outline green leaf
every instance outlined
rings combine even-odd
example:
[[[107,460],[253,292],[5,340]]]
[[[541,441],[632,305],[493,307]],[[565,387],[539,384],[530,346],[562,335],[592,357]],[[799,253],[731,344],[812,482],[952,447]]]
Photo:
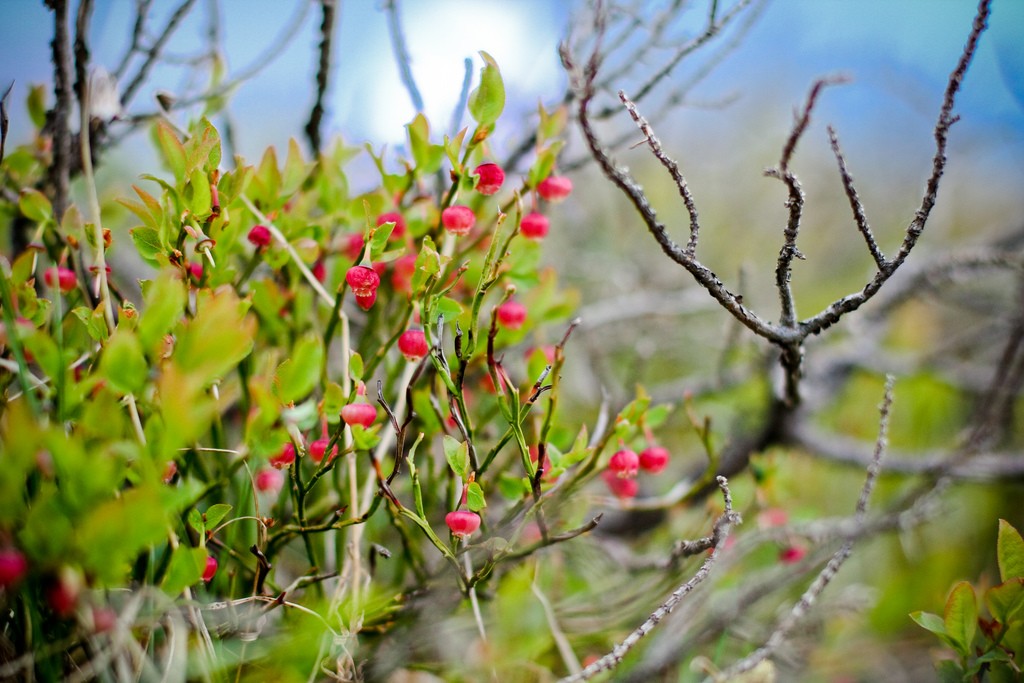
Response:
[[[140,226],[130,230],[129,233],[140,256],[152,266],[158,266],[157,256],[163,253],[163,249],[158,231],[153,228],[145,226]]]
[[[109,335],[109,330],[100,306],[94,309],[83,306],[75,307],[72,312],[85,326],[88,334],[95,341],[103,341],[107,339]]]
[[[162,589],[170,596],[177,596],[187,587],[195,584],[201,579],[204,572],[208,553],[205,547],[194,548],[180,545],[173,553],[167,571],[161,584]]]
[[[1007,581],[1013,578],[1024,577],[1024,540],[1019,532],[1005,520],[1000,518],[997,545],[997,552],[998,564],[1002,581]]]
[[[125,394],[137,393],[144,387],[148,374],[148,367],[138,338],[134,333],[119,327],[106,344],[100,364],[100,372],[114,389]]]
[[[389,221],[373,228],[370,233],[370,255],[369,257],[371,261],[378,261],[382,252],[386,249],[388,241],[396,225],[394,221]]]
[[[992,616],[1002,624],[1009,625],[1018,622],[1024,622],[1024,578],[1014,577],[987,590],[985,594],[985,601]]]
[[[289,196],[298,190],[307,176],[308,172],[307,166],[302,157],[301,151],[297,142],[294,138],[289,138],[288,153],[281,178],[281,193],[286,196]]]
[[[419,293],[432,276],[436,276],[441,272],[443,257],[439,254],[433,241],[429,235],[424,237],[419,254],[417,255],[412,283],[413,293]]]
[[[283,403],[293,403],[304,398],[312,392],[319,382],[324,356],[323,342],[320,336],[309,332],[299,340],[293,348],[291,357],[278,366],[275,378],[275,392]]]
[[[468,479],[469,467],[468,446],[466,442],[461,442],[447,434],[443,438],[443,448],[447,462],[452,470],[460,479],[464,480]]]
[[[99,578],[102,583],[109,585],[122,583],[130,569],[130,564],[142,549],[163,539],[167,532],[169,499],[165,493],[150,485],[127,490],[119,497],[98,505],[76,524],[75,533],[76,543],[83,549],[84,557],[83,567]]]
[[[487,506],[482,487],[477,482],[473,481],[468,484],[467,489],[467,499],[466,504],[469,509],[474,512],[478,512]]]
[[[444,139],[444,149],[450,163],[451,163],[453,172],[460,175],[462,171],[461,154],[464,139],[467,132],[468,128],[462,128],[452,139],[446,135]]]
[[[43,223],[51,220],[53,216],[53,211],[52,206],[48,198],[40,192],[30,188],[26,188],[21,191],[19,197],[19,208],[24,216],[37,223]]]
[[[181,318],[186,304],[186,292],[176,270],[171,268],[165,268],[148,286],[145,292],[145,306],[138,325],[138,332],[143,348],[155,356],[158,344],[162,345],[164,336],[171,331]]]
[[[219,503],[210,506],[204,514],[205,521],[207,529],[212,529],[216,527],[232,509],[232,505]]]
[[[535,161],[528,173],[528,183],[529,187],[535,187],[542,181],[549,176],[553,168],[558,155],[565,142],[561,140],[553,142],[545,147],[539,152]]]
[[[364,365],[363,360],[360,354],[356,352],[352,352],[350,355],[349,364],[349,375],[352,380],[356,382],[361,381],[364,370]]]
[[[458,302],[448,297],[439,297],[435,300],[434,307],[431,308],[435,320],[438,314],[443,314],[445,321],[453,321],[461,315],[463,311],[462,305]]]
[[[353,439],[353,446],[356,450],[363,451],[367,451],[375,448],[380,441],[380,437],[377,433],[378,427],[365,428],[361,425],[356,424],[350,427]]]
[[[487,52],[482,51],[479,53],[486,65],[481,69],[480,84],[470,94],[468,102],[469,113],[481,128],[490,127],[500,116],[504,108],[505,100],[505,91],[500,71],[495,61]]]
[[[277,162],[276,153],[273,147],[268,147],[263,156],[254,176],[250,182],[250,187],[253,201],[258,201],[269,207],[276,207],[282,181]]]
[[[212,207],[212,197],[210,183],[206,174],[201,168],[194,168],[189,175],[189,186],[191,189],[191,199],[189,206],[193,215],[200,219],[204,219],[210,214]]]
[[[322,412],[330,421],[333,415],[333,421],[337,421],[341,409],[347,402],[347,397],[344,393],[341,386],[335,382],[328,382],[324,391],[323,406]]]
[[[162,120],[158,120],[155,129],[158,146],[164,160],[172,171],[179,186],[183,183],[186,175],[186,168],[187,164],[185,148],[170,125]]]
[[[921,611],[917,611],[910,614],[911,619],[920,626],[937,635],[946,635],[946,629],[942,618],[938,615],[931,613]]]
[[[197,296],[195,316],[181,326],[173,356],[176,365],[188,373],[187,382],[202,387],[209,386],[237,365],[252,349],[257,323],[247,314],[248,302],[240,300],[232,289],[222,289],[216,291],[204,290]]]
[[[206,525],[202,514],[198,509],[193,507],[189,511],[187,515],[187,521],[192,528],[201,538],[205,538]]]
[[[46,101],[46,87],[42,85],[35,85],[30,88],[27,100],[27,108],[29,116],[36,129],[41,129],[45,125],[47,108]]]
[[[538,135],[538,140],[542,141],[560,136],[564,130],[568,120],[568,109],[565,105],[561,105],[549,112],[544,109],[543,105],[538,105],[539,116]]]
[[[955,650],[963,657],[969,657],[973,650],[972,645],[977,627],[978,609],[974,590],[970,583],[963,581],[955,585],[947,601],[944,614],[944,626]]]
[[[430,144],[429,137],[430,133],[429,124],[425,116],[421,113],[416,116],[412,122],[406,125],[410,148],[416,167],[417,173],[421,176],[433,174],[440,168],[441,161],[446,151],[442,146]]]

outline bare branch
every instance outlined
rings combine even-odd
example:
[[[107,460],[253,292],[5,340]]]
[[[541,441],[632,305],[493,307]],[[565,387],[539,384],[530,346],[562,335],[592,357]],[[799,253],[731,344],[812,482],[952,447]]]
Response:
[[[864,208],[854,185],[852,177],[848,170],[845,159],[840,146],[837,134],[832,126],[827,126],[828,133],[832,150],[836,159],[838,168],[845,192],[851,207],[856,225],[864,238],[870,253],[875,262],[878,269],[882,270],[886,268],[888,264],[874,237],[867,219]]]
[[[304,129],[312,151],[317,154],[321,147],[321,127],[324,111],[323,102],[328,89],[335,18],[335,0],[321,0],[322,16],[320,28],[320,42],[318,50],[319,58],[316,76],[316,90],[315,103],[311,110],[309,118]]]
[[[805,259],[796,244],[804,202],[804,194],[797,178],[788,168],[798,142],[805,132],[810,122],[810,116],[821,90],[826,86],[841,82],[841,78],[818,79],[812,86],[803,109],[795,121],[794,126],[784,146],[778,166],[765,172],[766,176],[778,178],[786,185],[789,195],[786,205],[790,214],[784,232],[784,243],[780,250],[776,270],[776,286],[780,295],[781,309],[780,324],[790,329],[796,325],[796,311],[791,286],[791,266],[794,258]]]
[[[785,617],[779,623],[764,645],[748,656],[732,665],[721,674],[722,680],[731,680],[743,673],[751,670],[761,662],[771,656],[785,640],[788,634],[805,616],[851,554],[853,546],[853,539],[845,542],[833,556]],[[880,409],[879,431],[872,459],[868,466],[866,478],[856,505],[855,519],[858,526],[862,525],[866,516],[867,503],[878,477],[881,461],[888,443],[888,432],[894,379],[891,375],[887,379],[883,400]]]
[[[159,59],[163,49],[194,4],[196,0],[183,0],[170,17],[151,47],[144,51],[146,58],[136,74],[122,92],[121,102],[123,106],[127,106],[138,90],[146,81],[150,71]]]
[[[424,103],[411,69],[411,59],[402,27],[399,14],[399,0],[385,0],[383,8],[387,14],[388,24],[392,47],[402,83],[409,95],[414,108],[418,114],[424,111]]]
[[[55,103],[53,109],[49,112],[46,127],[53,136],[53,162],[48,170],[48,181],[53,187],[52,202],[55,220],[60,221],[67,206],[72,152],[69,120],[72,107],[72,68],[70,38],[68,30],[68,0],[47,0],[47,5],[54,13],[54,31],[51,43],[54,72],[54,85]]]
[[[688,212],[690,219],[690,238],[684,252],[688,257],[693,257],[697,246],[699,230],[699,218],[694,199],[682,174],[677,163],[665,154],[660,143],[649,124],[638,112],[634,104],[621,89],[618,94],[620,99],[646,139],[654,155],[668,171],[674,180]]]
[[[723,495],[725,506],[723,513],[715,522],[713,534],[713,545],[716,550],[709,554],[695,574],[687,581],[678,587],[648,618],[609,653],[585,668],[580,672],[561,679],[561,683],[587,680],[601,672],[614,669],[628,652],[646,635],[653,629],[697,586],[709,576],[719,554],[717,549],[727,539],[733,525],[740,523],[741,519],[737,513],[733,512],[731,495],[726,478],[719,475],[717,481]]]

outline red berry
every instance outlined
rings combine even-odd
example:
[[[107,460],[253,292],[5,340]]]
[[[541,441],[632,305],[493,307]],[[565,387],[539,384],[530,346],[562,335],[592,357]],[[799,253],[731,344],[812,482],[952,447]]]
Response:
[[[538,241],[544,238],[548,234],[549,226],[549,221],[547,217],[534,211],[523,218],[520,225],[520,231],[523,236],[529,239]]]
[[[191,262],[188,266],[189,272],[193,279],[197,281],[202,279],[204,269],[202,263],[198,262]]]
[[[573,187],[570,179],[563,176],[550,176],[539,183],[537,187],[538,194],[544,199],[551,202],[558,202],[563,200],[571,194]]]
[[[365,244],[365,241],[361,233],[350,233],[345,239],[343,249],[345,254],[350,260],[355,261],[360,255]]]
[[[215,574],[218,568],[218,560],[213,556],[208,554],[206,561],[205,569],[202,575],[202,579],[205,583],[211,581]]]
[[[447,208],[442,211],[442,223],[446,230],[452,234],[461,235],[467,234],[472,228],[475,223],[476,216],[470,208],[462,205],[455,205]]]
[[[445,520],[446,523],[453,535],[459,538],[467,537],[477,531],[481,523],[481,519],[478,514],[470,511],[460,510],[447,513]]]
[[[267,246],[271,243],[272,237],[269,228],[263,225],[255,225],[249,232],[247,238],[249,242],[258,248],[263,248]]]
[[[475,189],[482,194],[487,195],[493,195],[499,191],[503,183],[505,175],[503,171],[497,164],[491,163],[484,163],[477,167],[473,173],[479,178]]]
[[[73,270],[61,267],[53,267],[45,271],[44,276],[45,283],[51,288],[56,287],[63,293],[67,293],[75,288],[77,284],[77,279]]]
[[[162,476],[162,479],[165,484],[171,484],[178,471],[176,462],[174,460],[170,460],[165,463],[165,465]]]
[[[355,297],[356,302],[359,307],[364,310],[369,310],[375,303],[377,296],[377,292],[375,291],[364,295],[357,294]]]
[[[500,326],[510,330],[516,330],[520,328],[525,321],[527,314],[527,310],[524,305],[514,300],[509,300],[497,307],[497,321]]]
[[[651,473],[657,473],[661,471],[666,467],[670,457],[670,453],[666,448],[659,446],[650,446],[642,451],[639,455],[639,466],[645,471]]]
[[[638,474],[639,464],[639,457],[635,452],[629,449],[622,449],[614,453],[609,461],[608,470],[612,472],[617,476],[623,478],[633,478]]]
[[[270,467],[258,470],[255,476],[254,483],[257,491],[269,493],[276,495],[281,489],[284,483],[285,473],[281,470]]]
[[[318,281],[322,283],[326,280],[326,269],[323,260],[318,260],[312,265],[311,272]]]
[[[351,267],[346,274],[346,281],[353,291],[357,303],[364,311],[372,307],[376,299],[376,295],[380,282],[380,276],[373,268],[359,265]]]
[[[51,608],[58,616],[65,618],[71,615],[77,605],[82,586],[82,578],[75,570],[65,566],[60,571],[58,575],[46,589],[45,593],[47,602]]]
[[[276,469],[282,469],[291,465],[296,460],[296,451],[294,446],[290,441],[284,445],[282,449],[277,455],[273,456],[269,459],[269,464]]]
[[[344,422],[349,425],[360,425],[368,429],[376,420],[377,416],[377,411],[375,407],[367,403],[350,403],[341,408],[341,417]]]
[[[377,218],[376,225],[379,226],[388,222],[393,222],[395,225],[390,235],[389,240],[393,240],[401,237],[405,234],[407,227],[404,217],[399,212],[389,212],[381,215]]]
[[[626,479],[616,476],[614,472],[607,470],[601,475],[611,492],[616,496],[620,498],[635,498],[639,490],[639,485],[636,479]]]
[[[0,589],[6,589],[19,583],[28,571],[28,562],[24,555],[18,550],[14,548],[5,548],[0,550]]]
[[[355,295],[368,295],[375,292],[379,286],[380,282],[380,278],[376,271],[372,268],[367,266],[358,265],[350,268],[346,274],[346,281]]]
[[[807,552],[806,548],[796,545],[790,545],[780,551],[778,557],[779,561],[785,564],[794,564],[799,562],[806,556]]]
[[[429,350],[424,332],[417,329],[410,329],[402,333],[398,340],[398,348],[405,358],[410,361],[417,361],[426,356]]]
[[[326,452],[327,447],[329,444],[329,439],[325,438],[321,438],[311,443],[309,449],[310,458],[317,463],[321,462]],[[337,457],[337,445],[331,450],[330,459]],[[342,410],[344,413],[344,408]]]
[[[407,254],[395,260],[393,266],[393,270],[391,278],[391,284],[396,292],[411,293],[412,289],[412,282],[415,272],[416,254]]]

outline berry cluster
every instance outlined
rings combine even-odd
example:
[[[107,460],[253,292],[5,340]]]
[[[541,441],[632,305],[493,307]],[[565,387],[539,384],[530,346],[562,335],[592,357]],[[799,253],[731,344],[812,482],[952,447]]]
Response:
[[[629,448],[622,448],[613,454],[603,475],[603,479],[612,493],[620,498],[634,498],[639,491],[638,475],[641,470],[650,474],[660,473],[667,466],[670,456],[669,451],[664,447],[657,445],[650,445],[638,454]]]

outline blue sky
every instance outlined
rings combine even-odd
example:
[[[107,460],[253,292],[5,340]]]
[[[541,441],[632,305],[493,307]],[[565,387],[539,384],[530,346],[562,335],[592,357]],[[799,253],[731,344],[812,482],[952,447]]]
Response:
[[[965,0],[773,0],[747,39],[697,95],[710,100],[739,92],[739,101],[771,94],[795,106],[816,76],[840,72],[853,76],[853,83],[831,93],[822,106],[823,116],[836,116],[849,128],[883,126],[895,111],[923,110],[930,116],[966,36],[975,3]],[[520,118],[541,100],[550,100],[564,82],[555,51],[571,3],[523,0],[406,0],[401,7],[415,74],[436,128],[447,124],[463,77],[463,61],[486,49],[502,67],[511,99],[506,119]],[[414,110],[399,82],[380,3],[370,0],[343,1],[326,131],[355,142],[371,140],[378,144],[399,141]],[[993,23],[966,83],[959,110],[971,127],[998,137],[1019,152],[1024,144],[1024,1],[995,0]],[[317,16],[315,7],[306,17],[297,39],[258,77],[237,91],[233,106],[241,150],[250,157],[269,144],[284,145],[289,137],[299,137],[309,109]],[[23,140],[27,130],[20,107],[29,84],[48,80],[49,13],[40,0],[4,0],[5,21],[0,24],[0,85],[16,80],[12,104],[12,142]],[[294,5],[280,0],[226,0],[223,20],[229,70],[242,68],[271,46]],[[93,37],[94,59],[112,68],[127,39],[129,0],[97,0]],[[201,21],[183,27],[170,48],[175,55],[187,52],[202,36]],[[174,91],[188,78],[179,71],[158,72],[162,87]],[[157,20],[178,3],[156,0]],[[205,16],[205,1],[194,10],[198,18]],[[142,98],[132,108],[148,108]]]

